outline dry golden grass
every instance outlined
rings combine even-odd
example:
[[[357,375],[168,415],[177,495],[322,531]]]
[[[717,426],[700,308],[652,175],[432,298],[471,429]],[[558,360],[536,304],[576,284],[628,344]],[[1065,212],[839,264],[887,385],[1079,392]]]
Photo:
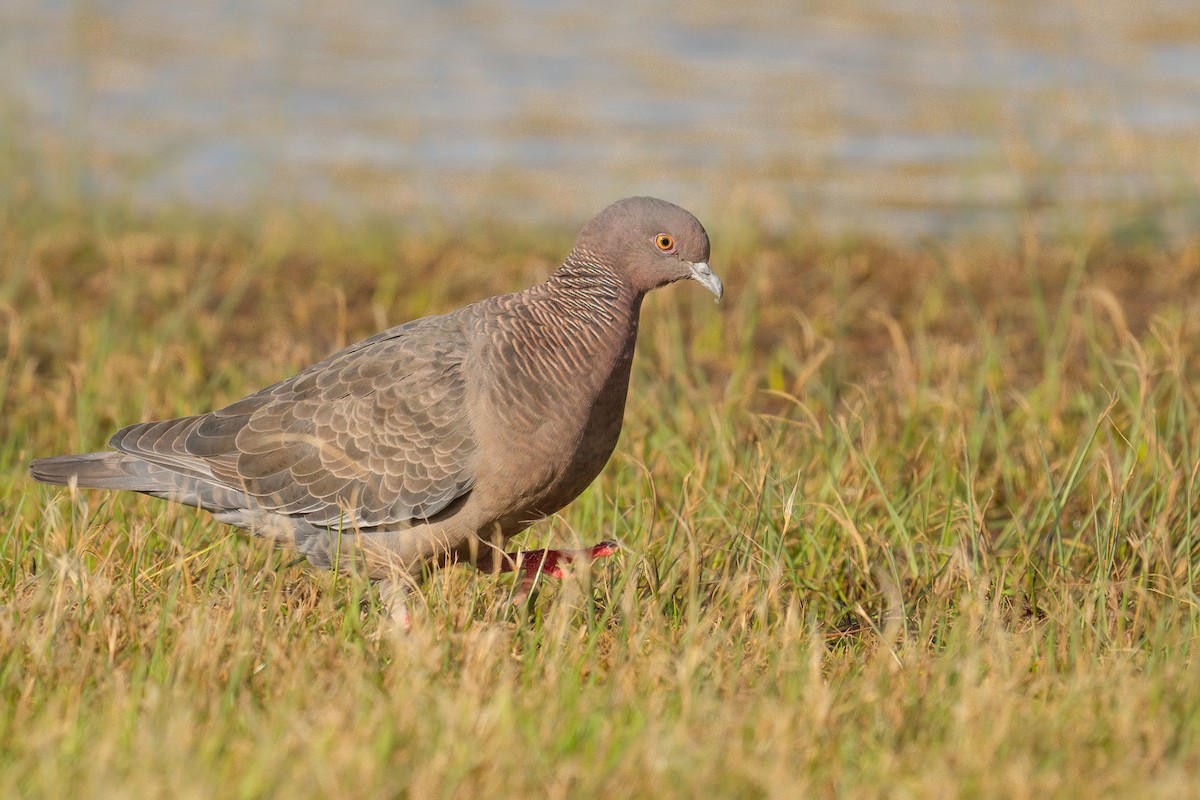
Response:
[[[896,247],[864,241],[771,240],[751,223],[712,219],[715,264],[730,290],[718,308],[688,284],[649,299],[623,438],[612,464],[582,499],[529,534],[531,542],[621,539],[626,549],[587,574],[544,589],[530,610],[510,610],[506,584],[461,569],[434,575],[410,637],[379,637],[381,612],[368,584],[312,571],[195,513],[143,498],[38,488],[24,474],[31,456],[98,448],[120,424],[214,408],[386,325],[529,284],[550,272],[571,241],[569,230],[409,231],[286,213],[237,222],[186,214],[145,219],[108,209],[72,212],[12,203],[0,217],[0,603],[0,796],[711,797],[903,796],[920,797],[1193,797],[1200,778],[1200,681],[1196,680],[1200,564],[1199,243],[1120,243],[1108,236]]]

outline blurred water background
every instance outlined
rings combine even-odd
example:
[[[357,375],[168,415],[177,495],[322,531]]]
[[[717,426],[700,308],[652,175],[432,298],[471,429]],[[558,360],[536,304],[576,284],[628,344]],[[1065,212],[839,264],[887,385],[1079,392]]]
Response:
[[[1195,0],[1013,0],[705,3],[673,2],[567,4],[529,0],[323,2],[318,0],[160,0],[152,4],[114,0],[6,0],[0,7],[0,118],[13,185],[114,196],[142,204],[182,202],[225,209],[258,204],[317,204],[354,214],[465,219],[480,214],[577,222],[614,197],[632,193],[659,194],[709,214],[738,208],[768,227],[806,226],[905,237],[1008,228],[1039,215],[1062,225],[1135,217],[1162,231],[1200,228],[1200,9]]]

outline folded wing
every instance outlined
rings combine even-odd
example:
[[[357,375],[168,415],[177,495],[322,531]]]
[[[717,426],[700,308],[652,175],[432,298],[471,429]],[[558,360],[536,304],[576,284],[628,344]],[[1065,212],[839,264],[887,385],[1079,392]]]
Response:
[[[432,317],[394,328],[342,351],[292,377],[217,411],[202,416],[133,425],[118,432],[109,443],[116,449],[196,479],[243,493],[251,506],[303,519],[318,526],[371,528],[430,519],[472,489],[479,451],[468,417],[463,366],[467,345],[452,317]]]

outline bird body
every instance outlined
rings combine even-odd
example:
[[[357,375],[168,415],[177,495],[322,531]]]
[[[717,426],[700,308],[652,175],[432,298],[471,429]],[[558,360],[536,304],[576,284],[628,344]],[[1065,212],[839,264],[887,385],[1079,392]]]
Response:
[[[30,475],[45,483],[135,491],[205,509],[217,519],[298,550],[321,567],[362,568],[372,579],[409,581],[426,565],[464,561],[488,570],[513,568],[502,544],[532,523],[565,507],[600,473],[620,435],[642,300],[646,291],[681,278],[695,278],[720,297],[723,287],[707,266],[709,243],[703,227],[682,208],[652,198],[631,198],[611,205],[585,226],[567,260],[546,282],[521,292],[489,298],[446,314],[411,321],[349,346],[293,376],[219,410],[202,415],[130,425],[112,437],[110,451],[36,459]]]

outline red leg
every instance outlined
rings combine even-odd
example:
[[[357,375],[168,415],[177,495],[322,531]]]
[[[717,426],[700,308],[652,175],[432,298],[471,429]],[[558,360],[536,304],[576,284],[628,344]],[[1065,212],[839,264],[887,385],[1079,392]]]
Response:
[[[562,580],[564,573],[562,567],[578,560],[587,562],[616,553],[620,547],[615,541],[607,540],[591,547],[575,550],[540,549],[513,553],[505,553],[498,572],[517,571],[522,572],[513,599],[514,604],[522,602],[529,594],[539,574]]]

